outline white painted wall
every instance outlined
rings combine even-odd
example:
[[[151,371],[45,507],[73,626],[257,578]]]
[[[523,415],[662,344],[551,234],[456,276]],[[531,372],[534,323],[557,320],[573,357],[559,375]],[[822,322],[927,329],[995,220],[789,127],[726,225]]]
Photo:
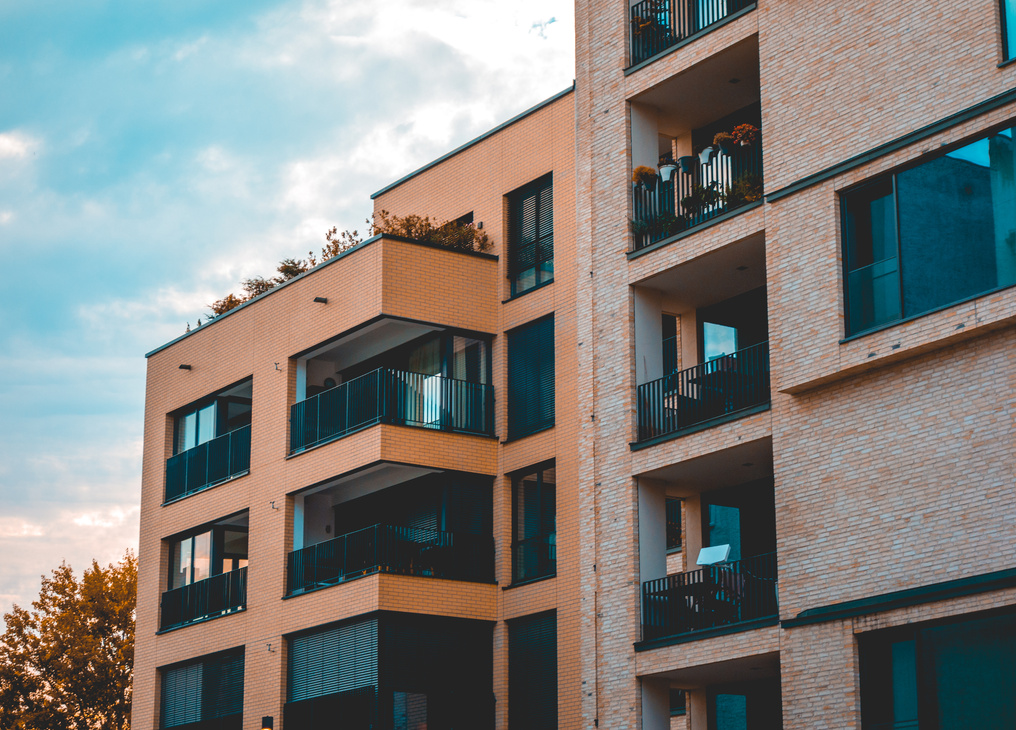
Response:
[[[659,291],[642,287],[634,287],[635,336],[636,370],[636,381],[638,385],[663,377],[662,338],[662,313],[661,302],[662,296]]]
[[[637,103],[631,103],[630,108],[631,123],[632,169],[642,165],[656,169],[659,157],[659,135],[656,109]]]
[[[669,701],[669,685],[666,681],[643,678],[641,682],[642,688],[642,730],[669,730],[670,726]]]
[[[641,582],[666,577],[666,542],[665,484],[660,481],[641,477],[638,481],[639,513],[639,561]]]
[[[332,497],[329,493],[307,495],[304,499],[304,544],[307,546],[326,541],[335,537],[333,527]]]

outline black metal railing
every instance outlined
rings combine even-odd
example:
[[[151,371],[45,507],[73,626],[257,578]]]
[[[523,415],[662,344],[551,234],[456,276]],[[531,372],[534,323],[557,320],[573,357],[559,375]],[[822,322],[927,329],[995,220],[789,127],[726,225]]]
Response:
[[[547,534],[519,540],[512,544],[513,558],[513,582],[521,582],[554,575],[556,574],[556,534]]]
[[[768,403],[770,398],[769,357],[767,341],[640,385],[637,389],[637,406],[638,440],[643,441],[678,431],[724,415]]]
[[[233,612],[245,607],[247,588],[247,568],[243,567],[164,592],[162,596],[160,630],[184,625],[200,620]]]
[[[672,575],[643,583],[643,640],[649,640],[774,616],[778,614],[777,595],[777,568],[776,553],[769,553],[721,565],[707,566],[700,569]]]
[[[374,573],[391,573],[478,582],[494,582],[494,546],[492,537],[466,533],[453,533],[386,525],[376,525],[288,553],[287,589],[290,594],[335,584]]]
[[[246,425],[166,459],[166,472],[165,501],[169,501],[185,495],[190,494],[248,472],[250,468],[251,425]]]
[[[293,405],[290,420],[290,452],[296,452],[346,435],[362,428],[382,422],[459,432],[492,435],[494,403],[493,386],[461,380],[381,368],[339,385]]]
[[[755,0],[644,0],[630,7],[631,49],[631,64],[635,65],[657,54],[735,13],[755,4]]]
[[[762,155],[761,143],[746,147],[732,147],[730,154],[717,151],[709,162],[702,163],[697,155],[688,173],[677,169],[666,183],[659,174],[649,185],[632,183],[633,207],[632,228],[635,251],[701,224],[730,211],[761,199],[763,190]]]
[[[664,338],[662,345],[663,355],[663,372],[668,373],[672,373],[678,369],[679,359],[677,344],[678,344],[676,336]]]

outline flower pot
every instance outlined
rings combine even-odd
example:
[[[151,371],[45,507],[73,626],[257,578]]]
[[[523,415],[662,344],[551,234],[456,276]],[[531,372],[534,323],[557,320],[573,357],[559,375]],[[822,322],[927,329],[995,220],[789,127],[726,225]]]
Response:
[[[689,155],[679,157],[678,162],[683,173],[690,174],[694,171],[695,157],[690,155]]]
[[[659,166],[661,180],[665,183],[670,181],[673,174],[677,170],[677,165],[673,163],[667,163]]]
[[[702,150],[699,154],[699,159],[701,164],[705,165],[710,164],[716,152],[716,148],[712,146],[708,146]]]

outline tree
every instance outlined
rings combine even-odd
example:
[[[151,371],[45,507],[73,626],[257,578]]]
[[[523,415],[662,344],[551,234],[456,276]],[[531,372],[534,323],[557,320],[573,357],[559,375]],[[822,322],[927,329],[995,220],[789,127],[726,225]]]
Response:
[[[0,638],[0,728],[7,730],[128,730],[130,723],[137,569],[137,559],[129,550],[120,562],[103,567],[94,561],[79,583],[67,563],[52,571],[52,577],[43,577],[40,593],[30,612],[15,605],[12,611],[4,616],[6,630]]]

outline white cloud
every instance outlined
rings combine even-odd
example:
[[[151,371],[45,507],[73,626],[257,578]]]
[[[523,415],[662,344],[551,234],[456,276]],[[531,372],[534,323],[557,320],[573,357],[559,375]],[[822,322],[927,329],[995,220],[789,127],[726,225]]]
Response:
[[[12,221],[14,217],[14,213],[10,211],[0,211],[0,225],[6,224]]]
[[[44,533],[43,527],[23,519],[14,517],[0,517],[0,538],[41,537]]]
[[[26,158],[32,154],[36,154],[41,144],[39,140],[22,132],[14,131],[0,133],[0,159],[9,158],[17,159],[22,158]]]
[[[208,36],[203,36],[195,41],[181,45],[177,49],[173,54],[173,59],[177,61],[181,61],[198,52],[208,41]]]

